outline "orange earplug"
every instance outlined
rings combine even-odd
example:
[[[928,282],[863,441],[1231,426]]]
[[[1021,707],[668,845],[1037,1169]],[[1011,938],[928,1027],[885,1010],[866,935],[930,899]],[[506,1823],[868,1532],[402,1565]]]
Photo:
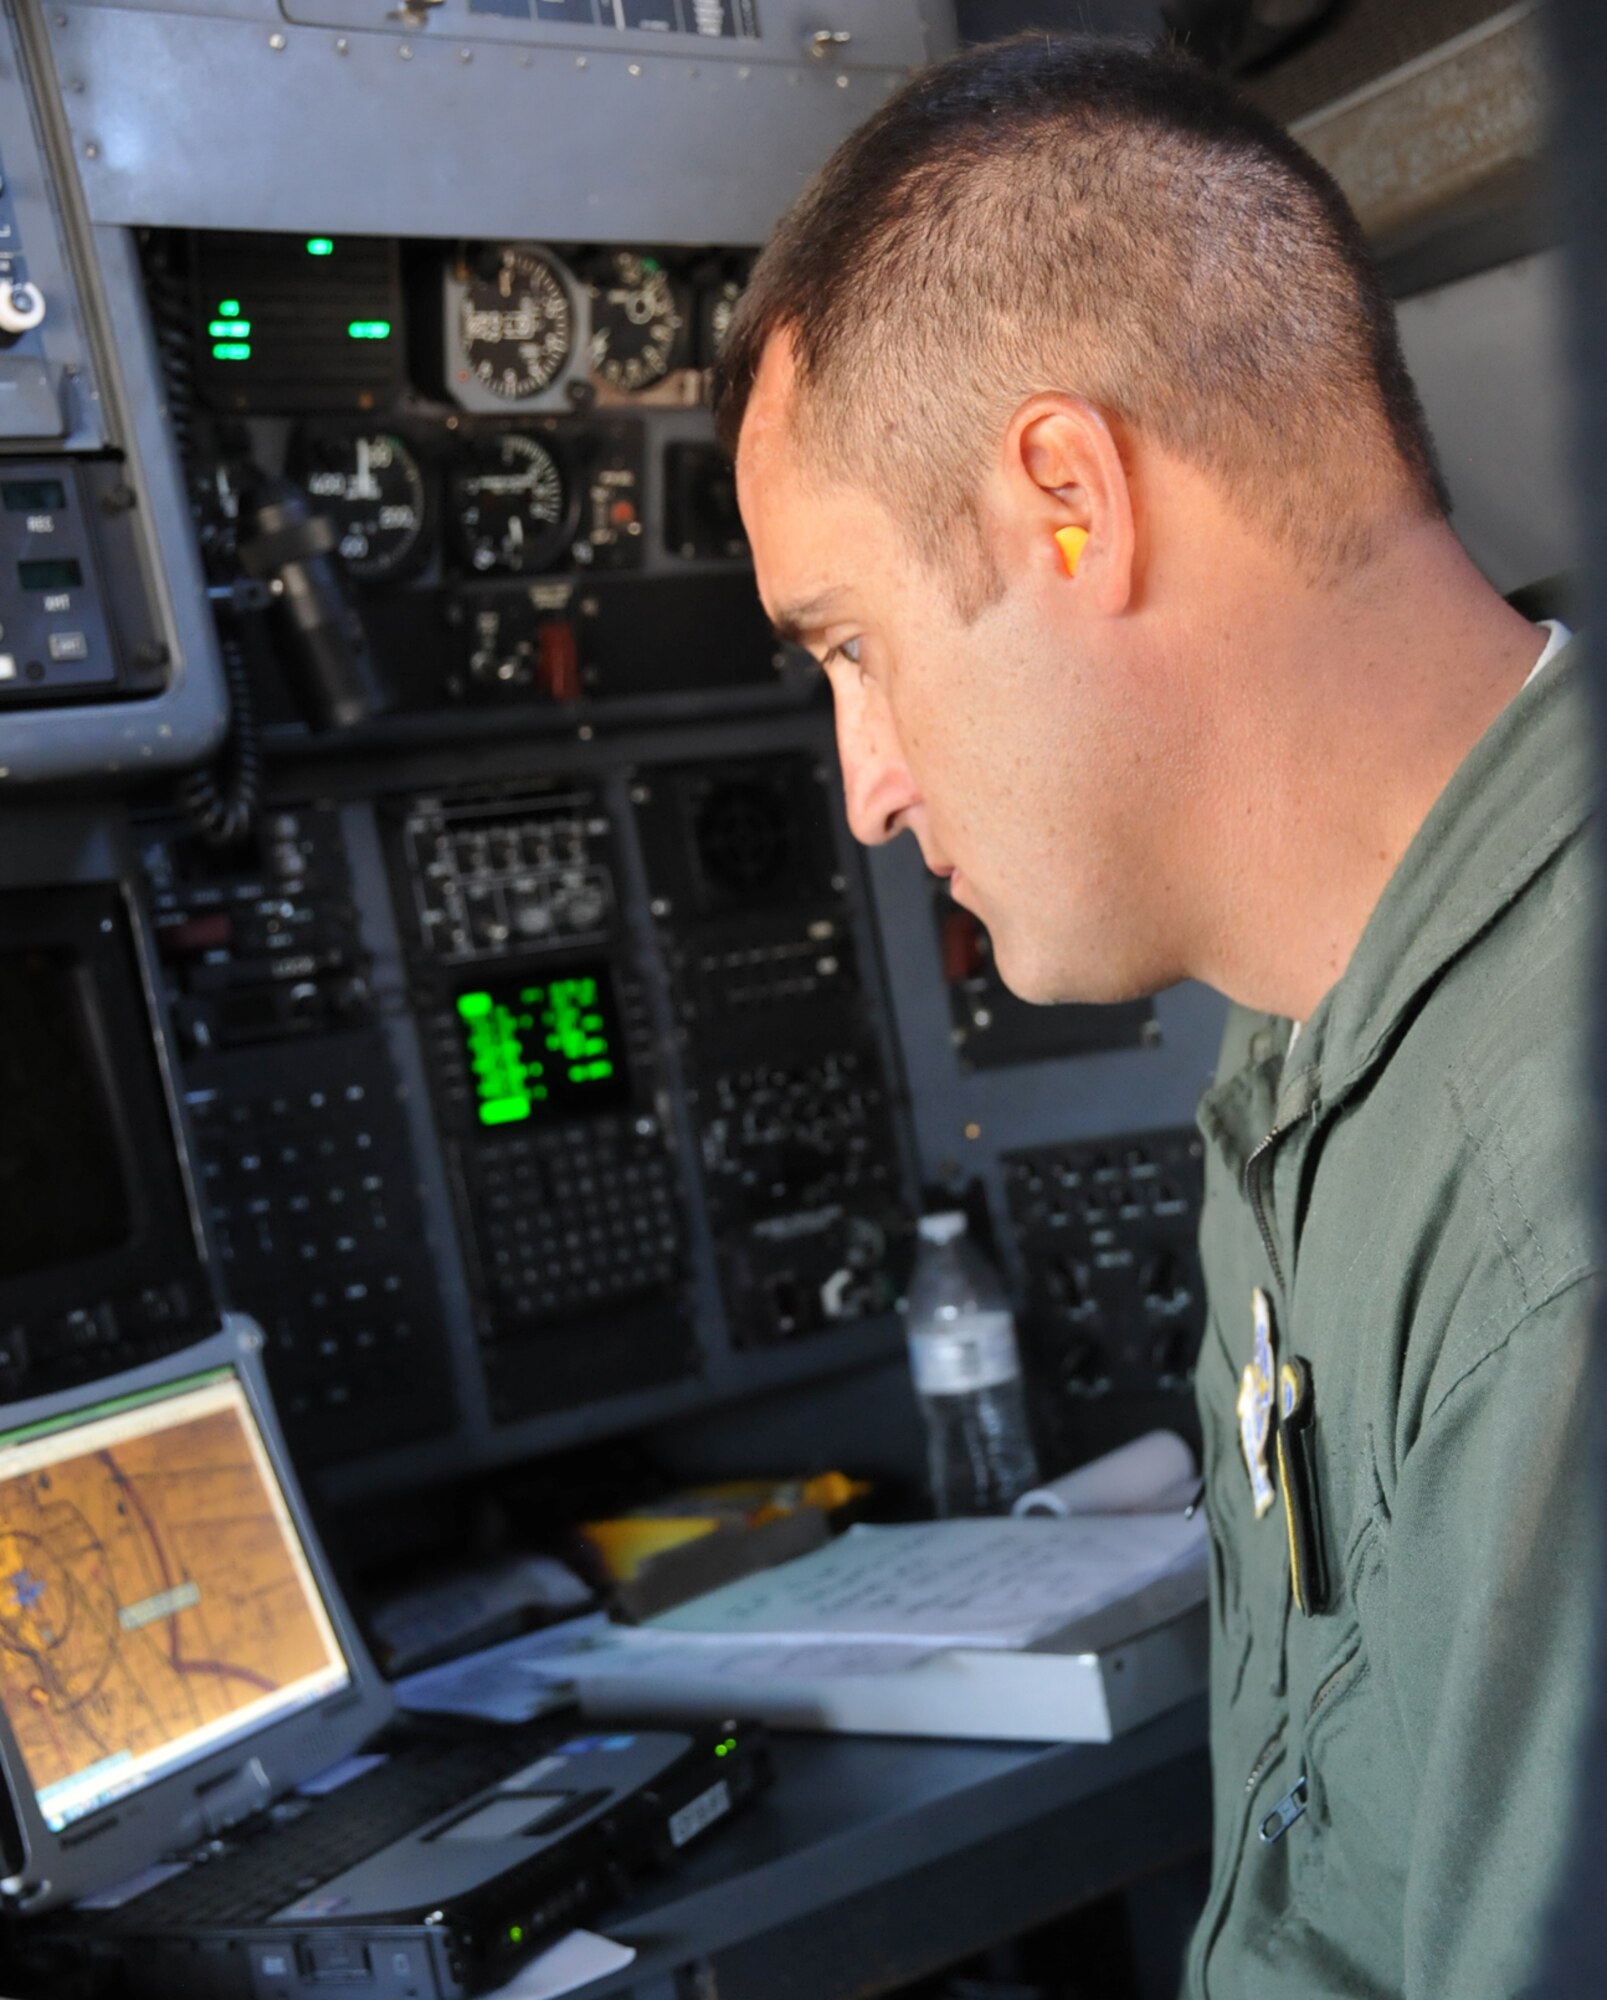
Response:
[[[1067,526],[1055,532],[1054,538],[1060,549],[1066,573],[1070,577],[1075,577],[1081,557],[1089,539],[1089,531],[1079,526]]]

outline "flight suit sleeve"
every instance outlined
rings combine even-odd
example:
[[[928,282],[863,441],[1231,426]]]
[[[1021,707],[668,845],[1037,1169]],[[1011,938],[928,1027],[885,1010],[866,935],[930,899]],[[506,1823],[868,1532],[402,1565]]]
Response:
[[[1582,1279],[1540,1306],[1445,1393],[1404,1458],[1391,1512],[1387,1608],[1390,1668],[1416,1790],[1404,1904],[1405,2000],[1514,2000],[1530,1981],[1539,1933],[1566,1844],[1592,1674],[1595,1611],[1601,1570],[1599,1501],[1589,1439],[1592,1286]]]

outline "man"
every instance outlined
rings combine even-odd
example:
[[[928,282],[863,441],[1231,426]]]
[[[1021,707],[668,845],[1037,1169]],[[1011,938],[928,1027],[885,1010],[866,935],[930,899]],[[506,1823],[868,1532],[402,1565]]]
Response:
[[[1037,37],[974,51],[913,80],[836,153],[762,256],[724,349],[720,410],[766,607],[830,677],[851,825],[869,843],[910,830],[957,900],[986,920],[1003,977],[1029,1000],[1111,1001],[1199,977],[1239,1002],[1201,1123],[1211,1145],[1203,1238],[1212,1311],[1198,1370],[1212,1533],[1215,1872],[1186,1973],[1191,1996],[1507,1996],[1519,1991],[1570,1811],[1570,1762],[1589,1661],[1591,1538],[1580,1392],[1591,1267],[1580,1100],[1590,755],[1576,664],[1489,588],[1458,546],[1387,301],[1339,191],[1289,138],[1191,66],[1117,45]]]

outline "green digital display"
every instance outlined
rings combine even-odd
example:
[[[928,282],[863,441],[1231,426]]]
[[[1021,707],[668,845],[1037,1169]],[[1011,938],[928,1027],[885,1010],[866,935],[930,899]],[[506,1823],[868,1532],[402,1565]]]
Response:
[[[472,1080],[477,1120],[484,1127],[566,1122],[630,1103],[631,1088],[610,974],[605,966],[589,964],[492,981],[459,990],[454,1004]]]

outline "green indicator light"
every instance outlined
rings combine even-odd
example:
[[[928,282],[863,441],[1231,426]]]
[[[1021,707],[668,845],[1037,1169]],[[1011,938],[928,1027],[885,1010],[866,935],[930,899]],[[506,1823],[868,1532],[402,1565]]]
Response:
[[[391,336],[391,322],[383,320],[349,322],[347,335],[354,340],[385,340]]]
[[[212,349],[213,357],[219,361],[240,362],[250,359],[252,349],[247,341],[216,341]]]
[[[307,240],[306,247],[308,255],[319,257],[331,256],[334,251],[334,241],[327,237],[312,237]]]
[[[214,339],[225,338],[241,338],[249,336],[253,327],[249,320],[234,318],[227,319],[219,318],[210,322],[209,333]]]
[[[528,1097],[521,1095],[487,1100],[482,1102],[479,1108],[479,1116],[482,1124],[491,1125],[522,1121],[530,1116],[530,1101]]]
[[[729,1743],[722,1743],[715,1746],[714,1754],[718,1757],[724,1757],[729,1753],[731,1746]]]
[[[220,301],[217,311],[222,316],[232,318],[238,316],[241,311],[240,301],[233,299],[228,299]]]
[[[480,1019],[490,1015],[493,1008],[492,996],[484,992],[472,992],[459,996],[457,1005],[460,1017],[467,1021]]]

